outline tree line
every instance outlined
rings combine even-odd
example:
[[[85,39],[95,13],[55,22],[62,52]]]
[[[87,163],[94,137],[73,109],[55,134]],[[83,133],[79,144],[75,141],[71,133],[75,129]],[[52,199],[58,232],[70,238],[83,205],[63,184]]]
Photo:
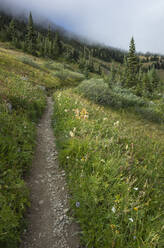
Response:
[[[104,61],[109,62],[113,60],[122,63],[124,58],[125,52],[118,49],[113,48],[109,47],[104,47],[100,45],[88,44],[80,40],[73,38],[67,38],[67,36],[60,33],[60,29],[59,31],[50,28],[52,27],[45,28],[40,25],[36,25],[33,20],[32,13],[29,14],[28,22],[24,19],[21,20],[8,15],[4,13],[0,13],[0,41],[9,41],[17,48],[21,49],[26,52],[30,53],[36,56],[49,57],[47,58],[55,59],[61,56],[68,60],[68,61],[78,63],[80,69],[87,73],[90,72],[95,72],[101,74],[104,65],[100,63],[95,63],[95,59],[99,59]]]

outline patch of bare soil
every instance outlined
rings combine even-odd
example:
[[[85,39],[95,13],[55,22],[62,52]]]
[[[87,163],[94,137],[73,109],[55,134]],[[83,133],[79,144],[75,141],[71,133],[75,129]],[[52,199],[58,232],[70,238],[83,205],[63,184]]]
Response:
[[[22,239],[22,242],[20,248],[79,248],[79,237],[76,235],[79,230],[77,224],[73,223],[67,214],[69,210],[68,200],[69,196],[65,179],[65,172],[59,168],[58,161],[58,157],[55,145],[55,140],[51,124],[51,116],[53,112],[53,103],[51,98],[49,96],[48,101],[47,108],[38,126],[37,145],[35,156],[29,177],[27,179],[27,183],[30,190],[31,202],[31,206],[28,211],[27,218],[29,225]]]

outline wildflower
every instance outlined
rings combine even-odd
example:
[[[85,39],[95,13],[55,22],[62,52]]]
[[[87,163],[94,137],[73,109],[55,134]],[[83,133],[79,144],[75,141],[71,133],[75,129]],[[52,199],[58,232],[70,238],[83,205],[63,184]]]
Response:
[[[81,118],[86,119],[88,118],[88,113],[85,108],[83,108],[80,113]]]
[[[69,156],[65,157],[68,159],[69,159]]]
[[[129,218],[130,221],[133,222],[134,222],[133,218]]]
[[[106,117],[102,119],[104,120],[104,121],[108,119]]]
[[[76,207],[79,208],[80,206],[80,202],[76,202]]]
[[[128,150],[128,143],[126,146],[126,150]]]
[[[110,225],[112,229],[115,229],[117,227],[113,224]]]
[[[71,137],[74,137],[74,134],[71,130],[70,133],[69,133]]]
[[[117,234],[119,234],[119,231],[117,230],[114,232]]]
[[[7,103],[7,107],[10,114],[12,111],[12,107],[11,103]]]
[[[57,96],[59,99],[61,97],[61,93],[60,92]]]
[[[114,126],[118,126],[119,125],[119,121],[116,121],[114,124]]]
[[[76,118],[77,118],[81,117],[79,115],[80,112],[79,109],[75,109],[73,110],[75,113]]]
[[[136,211],[138,211],[138,208],[136,207],[132,208]]]
[[[113,213],[117,212],[116,211],[115,207],[113,206],[111,210],[112,210]]]
[[[138,187],[135,187],[134,190],[137,191],[138,189]]]
[[[68,112],[68,110],[66,109],[63,111]]]
[[[133,236],[134,241],[137,237],[135,236]]]

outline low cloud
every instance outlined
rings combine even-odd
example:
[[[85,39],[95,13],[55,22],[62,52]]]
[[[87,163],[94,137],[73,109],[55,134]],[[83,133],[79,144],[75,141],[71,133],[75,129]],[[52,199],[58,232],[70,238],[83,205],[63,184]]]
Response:
[[[148,51],[156,53],[164,53],[164,34],[163,29],[164,17],[163,13],[164,7],[164,1],[160,0],[156,1],[152,0],[81,0],[24,0],[0,0],[0,7],[4,6],[9,10],[17,14],[24,12],[25,13],[33,12],[33,15],[38,16],[40,15],[63,27],[68,30],[92,40],[97,41],[112,46],[124,49],[128,49],[129,43],[131,36],[134,36],[136,44],[137,51],[147,52]]]

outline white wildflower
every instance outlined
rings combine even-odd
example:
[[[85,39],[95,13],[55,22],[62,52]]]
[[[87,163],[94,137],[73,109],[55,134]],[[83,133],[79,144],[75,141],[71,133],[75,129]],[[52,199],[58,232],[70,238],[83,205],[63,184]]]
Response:
[[[70,133],[69,133],[71,137],[74,137],[74,134],[71,130]]]
[[[133,222],[134,222],[133,218],[129,218],[130,221]]]
[[[116,211],[115,207],[113,206],[111,210],[112,210],[113,213],[117,212]]]
[[[119,121],[117,121],[114,123],[114,127],[115,125],[116,127],[119,125]]]

